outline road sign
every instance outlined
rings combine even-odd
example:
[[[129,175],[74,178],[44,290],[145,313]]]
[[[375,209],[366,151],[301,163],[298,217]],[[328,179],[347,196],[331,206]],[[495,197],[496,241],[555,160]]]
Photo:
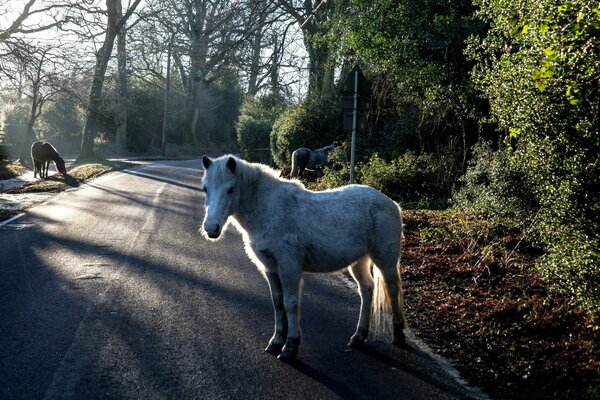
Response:
[[[354,111],[354,95],[346,95],[341,97],[341,107],[343,111]],[[369,112],[371,105],[370,97],[364,97],[359,95],[357,101],[357,107],[358,111]]]
[[[353,119],[354,115],[352,111],[344,111],[343,114],[343,129],[350,131],[353,129]],[[366,114],[362,113],[357,113],[356,130],[359,131],[366,131],[368,127]]]
[[[358,65],[356,65],[348,76],[344,82],[343,90],[341,91],[343,96],[352,96],[356,93],[361,97],[366,98],[370,97],[371,93],[371,83],[364,76]],[[358,73],[358,81],[356,81],[355,76],[356,73]],[[356,86],[358,85],[358,91]]]

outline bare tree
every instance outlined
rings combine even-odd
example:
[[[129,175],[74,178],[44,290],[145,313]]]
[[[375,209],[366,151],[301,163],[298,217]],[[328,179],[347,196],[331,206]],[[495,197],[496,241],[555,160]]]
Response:
[[[14,15],[14,19],[8,21],[8,25],[4,27],[0,21],[0,73],[6,73],[7,69],[6,64],[18,60],[25,62],[29,59],[32,46],[27,39],[28,35],[37,33],[59,27],[68,22],[69,18],[70,5],[67,1],[53,0],[29,0],[23,3],[21,8],[15,9],[15,1],[0,0],[0,15]]]
[[[62,69],[61,65],[62,57],[54,47],[37,43],[30,46],[27,59],[14,57],[13,64],[7,77],[19,86],[18,96],[26,96],[30,102],[30,108],[25,135],[20,144],[19,160],[22,165],[29,165],[29,148],[36,137],[34,129],[35,124],[42,112],[44,105],[62,91]]]
[[[248,0],[162,0],[147,1],[157,12],[157,17],[167,25],[169,31],[178,31],[173,50],[173,63],[183,83],[187,96],[189,129],[187,133],[187,141],[197,146],[206,139],[198,122],[203,108],[202,100],[208,88],[207,82],[210,76],[221,69],[238,65],[240,53],[256,28],[258,21],[252,17],[254,9],[265,3],[264,1]]]
[[[104,41],[101,47],[96,54],[96,62],[89,98],[89,102],[86,115],[86,121],[78,160],[90,159],[94,158],[94,150],[93,143],[99,127],[99,119],[102,91],[106,72],[116,37],[136,8],[139,4],[141,0],[135,0],[129,7],[120,19],[118,8],[120,5],[120,0],[106,0],[106,25]]]
[[[60,2],[51,2],[39,0],[28,0],[9,26],[5,28],[0,26],[0,43],[5,43],[15,36],[20,35],[25,35],[44,31],[62,25],[65,21],[62,11],[70,5],[68,3]],[[11,5],[11,1],[0,1],[0,12],[5,14]],[[34,18],[41,15],[48,17],[47,19],[42,19],[46,22],[31,22]],[[40,4],[42,5],[36,8],[35,6]]]

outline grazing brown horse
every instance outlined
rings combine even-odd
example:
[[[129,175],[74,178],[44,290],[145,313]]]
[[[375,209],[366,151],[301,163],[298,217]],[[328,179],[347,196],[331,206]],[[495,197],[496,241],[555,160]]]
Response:
[[[41,178],[48,178],[48,170],[51,160],[55,163],[57,170],[64,175],[67,173],[64,159],[60,156],[58,152],[49,142],[37,141],[32,144],[31,151],[31,155],[34,168],[34,178],[37,177],[38,171]]]

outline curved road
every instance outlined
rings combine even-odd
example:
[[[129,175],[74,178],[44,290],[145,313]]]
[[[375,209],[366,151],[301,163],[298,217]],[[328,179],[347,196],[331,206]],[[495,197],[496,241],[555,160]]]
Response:
[[[340,399],[461,399],[473,396],[416,346],[408,350],[377,342],[364,351],[347,351],[345,346],[355,327],[360,299],[344,274],[310,275],[305,278],[302,311],[303,342],[298,361],[286,365],[263,351],[272,332],[273,316],[267,284],[245,255],[239,234],[232,229],[217,243],[208,243],[197,231],[203,216],[203,195],[198,189],[201,177],[200,160],[147,163],[129,170],[109,174],[73,190],[64,192],[29,210],[25,215],[0,226],[0,399]]]

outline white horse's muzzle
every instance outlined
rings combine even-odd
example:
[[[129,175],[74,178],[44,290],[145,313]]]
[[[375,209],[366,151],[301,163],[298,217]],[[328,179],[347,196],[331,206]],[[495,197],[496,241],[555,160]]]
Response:
[[[214,223],[204,223],[203,228],[207,236],[212,239],[217,239],[220,235],[223,227],[218,224]]]

